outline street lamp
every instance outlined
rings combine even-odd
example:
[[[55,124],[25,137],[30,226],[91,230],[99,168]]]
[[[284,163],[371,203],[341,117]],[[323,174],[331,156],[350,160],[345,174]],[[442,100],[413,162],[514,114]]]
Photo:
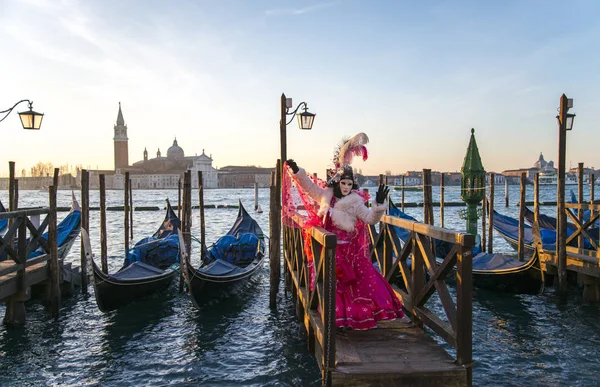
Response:
[[[292,98],[286,98],[285,94],[282,93],[280,103],[280,111],[281,115],[280,120],[281,153],[281,164],[287,160],[287,151],[286,128],[293,120],[295,115],[298,121],[299,129],[304,130],[311,130],[316,114],[310,113],[307,106],[306,102],[301,102],[291,113],[290,110],[293,106]],[[301,106],[305,110],[301,113],[297,113]],[[288,122],[287,120],[287,116],[292,116]]]
[[[43,117],[44,114],[33,111],[32,106],[32,101],[25,99],[18,102],[9,109],[0,112],[0,114],[7,113],[0,120],[1,123],[13,110],[16,106],[22,102],[28,102],[29,106],[29,111],[20,112],[18,113],[20,117],[23,129],[34,130],[39,130],[40,128]]]
[[[570,131],[568,130],[572,130],[574,119],[576,115],[571,113],[566,113],[566,119],[565,130]],[[557,115],[556,117],[558,121],[559,127],[561,124],[561,120],[560,115]]]

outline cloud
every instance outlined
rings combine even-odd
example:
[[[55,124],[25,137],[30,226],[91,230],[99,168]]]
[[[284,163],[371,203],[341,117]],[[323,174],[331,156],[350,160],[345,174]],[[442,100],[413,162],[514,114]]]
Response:
[[[282,15],[300,15],[316,11],[318,10],[336,5],[339,2],[335,1],[330,2],[317,4],[300,8],[271,9],[264,12],[267,16]]]

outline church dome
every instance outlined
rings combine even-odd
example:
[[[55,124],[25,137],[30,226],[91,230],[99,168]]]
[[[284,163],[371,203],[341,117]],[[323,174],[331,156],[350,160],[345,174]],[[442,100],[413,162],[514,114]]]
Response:
[[[541,152],[539,158],[534,164],[534,168],[540,169],[544,169],[546,167],[547,163],[544,159],[544,158]]]
[[[183,158],[184,156],[184,152],[182,148],[178,146],[177,141],[176,139],[175,139],[172,146],[167,150],[167,158]]]

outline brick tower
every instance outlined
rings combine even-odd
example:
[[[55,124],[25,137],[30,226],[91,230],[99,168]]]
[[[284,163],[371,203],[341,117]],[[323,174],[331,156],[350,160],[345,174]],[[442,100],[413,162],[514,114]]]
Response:
[[[115,170],[119,169],[123,169],[128,167],[128,147],[127,126],[125,125],[120,102],[119,103],[119,108],[117,120],[116,124],[114,127],[114,154]]]

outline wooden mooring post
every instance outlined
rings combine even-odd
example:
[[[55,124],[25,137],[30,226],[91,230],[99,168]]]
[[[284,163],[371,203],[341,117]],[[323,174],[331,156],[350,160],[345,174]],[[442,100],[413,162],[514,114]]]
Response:
[[[525,216],[525,208],[526,186],[526,172],[522,172],[520,178],[520,196],[519,220],[518,243],[518,257],[519,261],[524,261],[525,253],[524,241],[525,237],[524,234]]]
[[[405,188],[404,190],[405,182],[405,177],[403,174],[401,177],[401,209],[404,213],[405,209]]]
[[[485,251],[487,250],[486,237],[487,233],[485,232],[486,228],[486,222],[487,200],[487,196],[484,190],[484,195],[482,201],[481,227],[482,231],[481,236],[481,251]]]
[[[493,253],[493,233],[494,227],[493,229],[494,209],[494,197],[495,177],[495,173],[490,173],[490,188],[488,204],[488,209],[487,207],[488,215],[488,253]],[[486,232],[483,229],[482,232]]]
[[[49,280],[48,282],[47,301],[50,313],[54,317],[58,316],[60,308],[61,295],[59,283],[60,270],[58,260],[57,231],[56,193],[58,187],[53,185],[49,187],[49,197],[50,207],[48,227],[48,244],[50,252],[50,259],[48,262],[48,272]]]
[[[254,187],[254,210],[255,212],[258,211],[258,183],[255,182],[253,185]]]
[[[181,209],[182,191],[182,186],[181,177],[178,181],[178,198],[177,207],[178,213],[178,217],[181,221]]]
[[[505,206],[508,207],[509,205],[509,182],[506,176],[505,179]]]
[[[81,170],[81,228],[85,230],[89,235],[89,172],[86,170]],[[83,294],[88,294],[88,275],[87,258],[85,254],[84,242],[81,237],[80,247],[81,283],[81,289]]]
[[[206,244],[206,231],[205,227],[204,204],[204,193],[203,176],[202,171],[198,171],[198,182],[199,186],[198,190],[199,198],[199,216],[201,249],[201,259],[204,260],[205,256],[205,252],[204,247]]]
[[[441,172],[440,177],[440,225],[443,229],[444,225],[444,211],[445,191],[445,174]]]
[[[133,180],[129,179],[129,205],[130,225],[130,238],[132,241],[134,237],[133,228],[133,198],[132,181]]]
[[[129,253],[129,244],[130,240],[129,233],[129,172],[125,172],[124,189],[124,237],[125,255],[127,256]]]
[[[277,160],[275,172],[272,173],[271,178],[270,213],[270,232],[269,249],[270,271],[270,298],[269,304],[271,308],[276,308],[276,300],[279,287],[281,267],[280,260],[281,234],[281,195],[282,167],[281,160]]]
[[[100,173],[99,178],[100,200],[100,230],[101,252],[101,267],[103,272],[107,274],[108,273],[107,252],[107,240],[106,217],[106,204],[105,181],[105,175]]]

